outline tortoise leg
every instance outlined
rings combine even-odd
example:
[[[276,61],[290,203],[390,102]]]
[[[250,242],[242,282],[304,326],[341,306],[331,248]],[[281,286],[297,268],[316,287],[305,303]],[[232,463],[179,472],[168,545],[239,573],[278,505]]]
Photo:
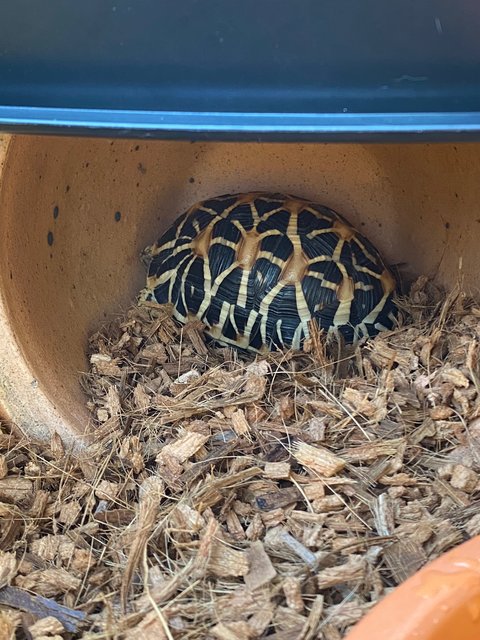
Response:
[[[353,359],[355,358],[356,348],[352,345],[346,344],[343,335],[339,334],[336,338],[336,354],[335,361],[336,365],[334,374],[336,378],[343,379],[349,377],[352,373],[352,366],[354,363]]]
[[[146,269],[147,271],[148,269],[152,258],[151,251],[151,247],[146,247],[140,254],[140,260]]]

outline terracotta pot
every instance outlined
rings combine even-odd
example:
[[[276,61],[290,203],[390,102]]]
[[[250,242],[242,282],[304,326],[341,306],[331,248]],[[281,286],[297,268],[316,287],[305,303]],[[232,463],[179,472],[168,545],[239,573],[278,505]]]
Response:
[[[377,605],[359,622],[347,636],[347,640],[478,640],[480,636],[480,536],[477,536],[428,564],[413,576],[394,590]]]
[[[460,256],[466,283],[476,287],[479,259],[477,236],[480,229],[480,146],[475,144],[453,145],[397,145],[206,143],[90,139],[55,137],[18,136],[1,138],[0,157],[0,405],[4,414],[32,437],[48,439],[55,430],[68,444],[80,447],[90,422],[78,376],[89,367],[84,356],[88,337],[111,315],[123,312],[133,300],[144,281],[144,269],[138,255],[180,213],[197,199],[222,193],[259,189],[285,191],[315,199],[336,208],[366,233],[391,263],[404,263],[407,276],[422,273],[438,276],[439,281],[450,285],[457,279]]]

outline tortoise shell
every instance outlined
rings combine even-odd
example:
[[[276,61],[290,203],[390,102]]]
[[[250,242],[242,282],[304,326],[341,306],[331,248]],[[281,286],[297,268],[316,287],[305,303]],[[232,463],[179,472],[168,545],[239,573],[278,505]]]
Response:
[[[281,348],[300,349],[309,333],[309,323],[312,319],[328,334],[342,335],[346,343],[356,343],[360,338],[372,336],[383,330],[392,328],[395,322],[396,309],[393,299],[395,280],[376,249],[339,214],[327,207],[290,195],[262,193],[223,195],[197,203],[179,217],[155,245],[146,248],[150,261],[144,299],[173,306],[174,317],[183,324],[196,317],[205,324],[205,333],[219,343],[257,352]]]

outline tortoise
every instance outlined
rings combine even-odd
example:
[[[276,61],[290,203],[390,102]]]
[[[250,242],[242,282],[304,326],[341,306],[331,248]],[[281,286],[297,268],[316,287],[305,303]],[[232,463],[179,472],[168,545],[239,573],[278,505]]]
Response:
[[[309,321],[314,321],[327,337],[335,336],[345,344],[354,344],[394,327],[397,310],[394,300],[396,280],[375,247],[341,215],[328,207],[293,195],[274,193],[252,192],[222,195],[198,202],[181,215],[156,243],[145,249],[149,262],[146,286],[141,299],[173,306],[173,315],[182,325],[196,318],[203,323],[206,336],[221,345],[259,353],[281,349],[299,350],[310,335]]]

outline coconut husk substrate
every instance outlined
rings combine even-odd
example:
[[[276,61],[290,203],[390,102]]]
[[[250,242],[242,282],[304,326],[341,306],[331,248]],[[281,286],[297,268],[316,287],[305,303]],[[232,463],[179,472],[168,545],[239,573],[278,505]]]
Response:
[[[3,424],[0,436],[0,638],[46,638],[228,640],[337,640],[389,592],[432,559],[480,532],[480,413],[479,372],[480,308],[456,290],[447,296],[425,278],[419,278],[401,301],[400,326],[350,351],[326,346],[322,336],[314,331],[302,353],[276,353],[256,357],[205,344],[200,324],[177,326],[167,308],[143,304],[134,307],[90,338],[90,370],[82,376],[96,432],[93,445],[78,459],[66,454],[57,435],[48,447],[31,444]]]

